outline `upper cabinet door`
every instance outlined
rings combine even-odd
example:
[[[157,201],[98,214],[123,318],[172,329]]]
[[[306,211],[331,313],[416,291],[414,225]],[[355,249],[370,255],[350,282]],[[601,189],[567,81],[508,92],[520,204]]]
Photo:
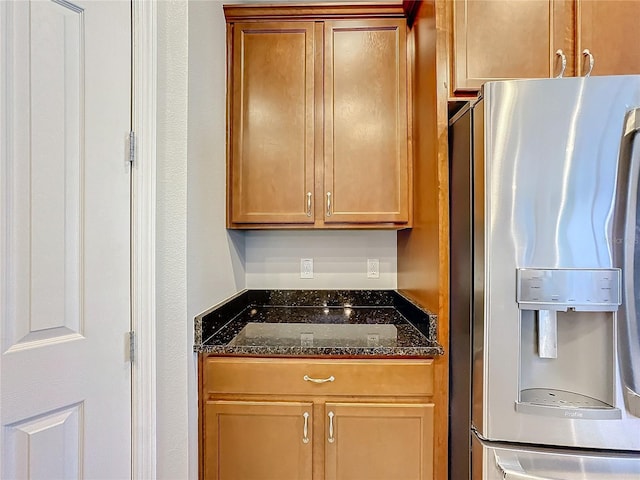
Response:
[[[236,23],[231,28],[232,45],[230,74],[232,92],[228,106],[231,116],[229,137],[229,180],[230,224],[241,223],[281,224],[286,223],[313,223],[314,159],[314,24],[310,22],[263,22],[257,23]]]
[[[409,189],[408,134],[406,21],[402,19],[373,19],[369,20],[325,21],[324,118],[324,219],[324,223],[405,223],[409,221]]]
[[[581,54],[587,48],[593,56],[594,62],[592,75],[640,74],[640,49],[637,45],[637,35],[640,18],[640,1],[636,0],[622,1],[609,1],[577,0],[577,50],[576,54],[581,56],[577,62],[579,75],[584,75],[590,69],[588,56]]]
[[[491,0],[455,0],[452,7],[453,13],[454,46],[453,51],[453,83],[451,91],[455,94],[462,94],[466,91],[475,92],[487,81],[520,78],[546,78],[558,75],[561,69],[561,56],[555,52],[560,48],[566,57],[565,76],[573,75],[574,54],[573,37],[573,2],[561,0],[542,1],[538,0],[501,1]]]

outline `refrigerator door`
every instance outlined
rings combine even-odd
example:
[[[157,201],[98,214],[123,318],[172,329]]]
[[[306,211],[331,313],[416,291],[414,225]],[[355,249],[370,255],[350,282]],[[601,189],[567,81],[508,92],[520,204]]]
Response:
[[[616,206],[614,212],[614,264],[623,271],[623,303],[618,315],[618,349],[621,377],[627,410],[636,417],[640,417],[640,313],[638,309],[640,302],[640,208],[638,210],[640,170],[640,136],[637,135],[640,130],[640,107],[628,111],[625,119],[618,170],[616,198]]]
[[[545,274],[571,270],[584,285],[602,273],[614,269],[613,229],[618,163],[626,112],[640,107],[640,76],[600,77],[490,82],[484,86],[484,158],[476,157],[474,195],[484,194],[482,200],[474,202],[474,265],[473,397],[472,424],[484,438],[497,441],[584,448],[640,451],[640,419],[628,405],[639,385],[632,368],[620,376],[620,372],[639,359],[633,351],[625,356],[615,345],[637,345],[637,316],[628,314],[630,322],[620,324],[612,307],[590,312],[587,305],[558,307],[556,343],[551,355],[539,355],[539,311],[520,309],[517,300],[517,272],[523,269],[539,269]],[[630,325],[625,338],[618,326]],[[629,286],[622,286],[623,296],[630,297]],[[628,265],[622,267],[625,277],[630,274]],[[525,396],[532,392],[537,393],[532,400]],[[611,278],[603,288],[611,289]],[[579,394],[565,398],[564,392]]]
[[[480,471],[474,471],[473,480],[637,480],[640,476],[640,456],[624,455],[615,456],[596,453],[585,453],[565,450],[537,449],[530,449],[501,445],[496,447],[489,444],[481,444],[476,437],[475,441],[482,450],[482,456],[484,461],[482,477],[478,476]]]

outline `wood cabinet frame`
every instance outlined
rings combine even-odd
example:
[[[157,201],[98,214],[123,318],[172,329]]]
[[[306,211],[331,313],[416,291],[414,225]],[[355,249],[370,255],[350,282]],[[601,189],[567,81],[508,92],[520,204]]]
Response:
[[[356,31],[367,25],[375,26],[386,20],[401,21],[404,27],[400,35],[401,46],[406,45],[407,30],[405,12],[402,1],[382,3],[375,2],[299,4],[265,5],[225,5],[224,10],[227,21],[227,76],[229,93],[233,87],[233,48],[234,30],[237,25],[248,25],[268,22],[272,25],[278,22],[315,22],[313,37],[314,48],[313,69],[314,86],[313,118],[308,118],[307,123],[313,123],[315,134],[307,136],[306,152],[313,151],[313,167],[308,166],[306,172],[313,175],[313,187],[304,190],[312,193],[312,215],[306,216],[303,210],[304,193],[300,195],[300,209],[294,214],[287,215],[288,219],[278,215],[254,217],[243,215],[234,218],[232,206],[239,198],[237,177],[234,173],[237,161],[233,159],[237,146],[234,141],[239,129],[231,121],[238,116],[234,113],[233,94],[227,94],[227,228],[256,229],[306,229],[310,228],[387,229],[402,229],[411,227],[413,212],[412,190],[413,168],[411,152],[411,107],[412,92],[410,75],[411,63],[410,51],[407,47],[401,57],[403,73],[399,87],[399,95],[406,99],[398,113],[400,134],[397,139],[398,166],[398,205],[397,212],[354,211],[350,208],[343,212],[337,211],[335,216],[326,216],[326,182],[332,179],[327,173],[327,155],[331,154],[332,143],[327,141],[331,124],[325,116],[327,111],[325,94],[330,90],[325,75],[327,30],[332,23],[347,20],[357,25]]]
[[[640,12],[640,4],[634,1],[580,0],[563,0],[507,2],[483,2],[496,8],[494,14],[507,17],[509,11],[518,13],[525,18],[510,22],[504,21],[506,34],[516,36],[507,49],[495,48],[491,51],[486,51],[497,39],[496,28],[486,27],[487,33],[476,31],[476,40],[481,46],[478,59],[470,52],[468,42],[469,28],[482,28],[482,18],[467,19],[467,13],[474,0],[454,0],[448,2],[447,19],[451,31],[449,49],[450,97],[475,96],[483,83],[488,81],[523,78],[555,78],[561,71],[560,57],[555,53],[560,48],[566,56],[566,67],[563,77],[584,76],[589,70],[589,59],[584,53],[586,48],[595,58],[592,75],[607,75],[640,74],[640,50],[626,47],[636,43],[635,37],[637,17]],[[476,76],[467,68],[474,63],[489,72],[494,71],[495,75]],[[537,29],[532,29],[527,36],[517,36],[520,30],[530,27],[532,17],[538,20]],[[508,49],[519,54],[515,57],[501,58]],[[548,22],[540,22],[544,8]],[[530,8],[530,15],[524,15],[524,8]],[[487,21],[495,19],[486,13]],[[533,53],[537,59],[528,58]]]
[[[338,444],[340,432],[349,433],[348,419],[369,418],[403,429],[406,422],[411,422],[414,441],[419,442],[413,458],[419,457],[419,465],[413,465],[412,469],[420,468],[420,480],[434,479],[434,465],[436,457],[434,442],[437,408],[433,401],[433,360],[425,359],[344,359],[227,357],[199,354],[200,447],[199,451],[200,479],[205,479],[206,452],[204,448],[212,429],[216,428],[217,420],[207,416],[207,409],[213,406],[242,413],[245,406],[247,412],[262,408],[266,411],[274,411],[279,415],[288,415],[286,409],[293,411],[312,406],[312,413],[309,424],[313,479],[333,478],[337,467],[336,450],[327,450],[329,427],[327,413],[332,410],[337,412],[335,433]],[[319,377],[325,375],[328,370],[335,374],[336,382],[316,383],[303,381],[303,371]],[[217,445],[218,439],[215,433],[208,446]],[[300,458],[299,463],[308,467],[308,459]],[[299,436],[302,437],[302,419],[299,419]],[[398,455],[403,454],[403,445],[398,445]],[[209,465],[218,468],[214,457]],[[349,437],[354,438],[352,428]]]

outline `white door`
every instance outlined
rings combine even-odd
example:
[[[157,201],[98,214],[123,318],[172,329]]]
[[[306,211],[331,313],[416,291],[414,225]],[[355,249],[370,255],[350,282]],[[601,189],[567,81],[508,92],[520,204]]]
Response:
[[[130,173],[125,154],[125,139],[130,126],[131,3],[127,1],[0,0],[0,223],[0,446],[0,479],[131,478],[131,369],[127,356],[126,339],[130,324]]]

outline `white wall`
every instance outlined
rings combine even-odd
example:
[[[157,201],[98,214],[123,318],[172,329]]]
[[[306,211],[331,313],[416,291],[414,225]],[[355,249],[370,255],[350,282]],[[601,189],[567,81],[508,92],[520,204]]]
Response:
[[[189,40],[188,63],[188,156],[187,179],[187,304],[188,348],[193,344],[193,317],[214,305],[245,288],[245,241],[243,232],[227,231],[225,226],[226,150],[226,104],[225,91],[226,37],[222,1],[188,1],[188,36]],[[190,478],[197,478],[197,385],[196,354],[190,354],[191,360],[188,367],[188,397]]]
[[[189,479],[189,447],[192,442],[189,430],[188,402],[194,395],[188,391],[188,373],[194,370],[189,344],[192,329],[187,314],[187,82],[188,37],[186,1],[160,1],[158,5],[158,59],[157,142],[156,279],[157,393],[157,479]]]
[[[273,288],[300,289],[396,289],[396,231],[344,230],[320,231],[252,231],[246,233],[246,288],[262,289]],[[314,258],[314,279],[300,279],[300,258]],[[367,258],[378,259],[380,263],[380,277],[376,279],[366,278]]]
[[[226,176],[226,78],[225,74],[226,54],[226,29],[221,1],[189,1],[189,52],[188,153],[188,225],[188,283],[189,315],[196,315],[221,300],[245,288],[244,251],[245,240],[242,232],[225,230]]]
[[[224,226],[225,198],[225,78],[226,38],[222,2],[217,0],[163,0],[158,3],[158,86],[156,290],[157,301],[157,479],[197,479],[197,411],[196,356],[192,353],[194,316],[243,288],[396,288],[396,231],[315,231],[227,232]],[[315,279],[300,280],[298,260],[302,257],[315,259]],[[376,280],[366,278],[366,258],[379,258],[381,277]]]

